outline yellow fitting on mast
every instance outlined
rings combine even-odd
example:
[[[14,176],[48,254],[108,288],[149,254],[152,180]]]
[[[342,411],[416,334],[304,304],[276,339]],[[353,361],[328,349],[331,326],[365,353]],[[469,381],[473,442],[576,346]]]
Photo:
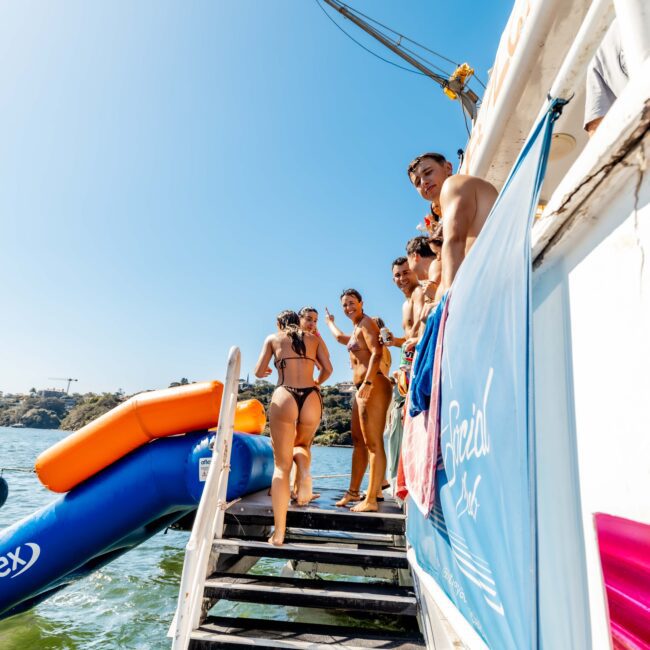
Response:
[[[443,88],[443,91],[447,97],[453,100],[458,99],[458,94],[463,91],[466,84],[469,79],[474,73],[474,69],[466,63],[463,63],[456,69],[449,79],[449,85]]]

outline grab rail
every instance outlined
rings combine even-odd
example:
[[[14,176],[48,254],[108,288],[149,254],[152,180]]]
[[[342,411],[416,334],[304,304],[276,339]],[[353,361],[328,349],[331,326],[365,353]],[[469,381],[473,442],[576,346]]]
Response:
[[[229,354],[219,420],[213,451],[212,459],[192,530],[186,549],[181,580],[172,645],[172,650],[185,650],[188,646],[191,632],[200,625],[201,608],[203,600],[203,588],[208,569],[211,551],[215,537],[222,538],[226,501],[226,494],[230,465],[230,456],[239,381],[241,357],[239,348],[231,347]]]

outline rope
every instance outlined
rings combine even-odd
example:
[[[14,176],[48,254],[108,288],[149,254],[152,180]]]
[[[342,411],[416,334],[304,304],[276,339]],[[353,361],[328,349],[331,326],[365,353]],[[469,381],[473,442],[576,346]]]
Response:
[[[29,473],[33,473],[36,471],[32,468],[10,467],[3,467],[1,468],[0,469],[0,474],[1,476],[4,471],[11,471]]]

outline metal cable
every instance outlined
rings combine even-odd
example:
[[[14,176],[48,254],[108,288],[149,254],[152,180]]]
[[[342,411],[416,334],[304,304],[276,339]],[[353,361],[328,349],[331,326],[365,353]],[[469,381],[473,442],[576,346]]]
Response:
[[[432,54],[457,67],[459,67],[460,64],[416,41],[387,26],[356,9],[339,0],[340,4],[353,13],[354,13],[365,18],[369,21],[378,25],[398,36],[400,41],[405,40]],[[474,74],[473,76],[480,85],[485,89],[486,87],[484,83]],[[434,67],[436,66],[419,55],[414,55],[416,56]],[[412,54],[414,54],[412,50],[407,49],[398,42],[398,45]],[[443,71],[439,68],[436,68],[440,71]]]
[[[321,10],[332,23],[350,39],[365,51],[386,63],[405,71],[423,76],[427,76],[422,72],[400,65],[377,54],[365,46],[353,37],[336,22],[323,7],[320,2],[320,0],[315,0]]]
[[[340,4],[342,5],[350,11],[384,28],[400,37],[400,39],[404,39],[433,54],[457,67],[460,65],[460,64],[429,48],[424,46],[410,38],[372,18],[369,16],[339,0]]]

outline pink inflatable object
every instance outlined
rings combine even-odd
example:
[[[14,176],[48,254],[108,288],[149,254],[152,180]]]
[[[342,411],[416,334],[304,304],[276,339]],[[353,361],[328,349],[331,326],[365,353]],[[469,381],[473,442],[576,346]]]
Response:
[[[613,646],[617,650],[650,650],[650,525],[601,513],[595,515],[595,519],[609,610],[610,624]]]

